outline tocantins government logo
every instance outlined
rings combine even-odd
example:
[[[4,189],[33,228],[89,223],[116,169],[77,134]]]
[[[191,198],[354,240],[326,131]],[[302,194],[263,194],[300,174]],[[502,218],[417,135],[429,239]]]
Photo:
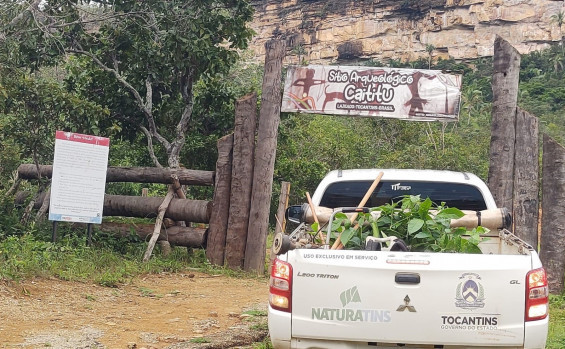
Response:
[[[472,309],[483,308],[485,304],[484,288],[480,282],[481,278],[478,274],[472,273],[464,273],[458,278],[462,281],[457,285],[456,294],[456,300],[455,305],[460,308],[465,309]]]

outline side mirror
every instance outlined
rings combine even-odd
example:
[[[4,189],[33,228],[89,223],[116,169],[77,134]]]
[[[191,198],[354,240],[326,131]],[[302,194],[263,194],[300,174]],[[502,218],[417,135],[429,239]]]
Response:
[[[285,212],[285,216],[286,220],[297,224],[302,223],[303,213],[304,213],[303,206],[304,205],[293,205],[289,207],[288,207]]]

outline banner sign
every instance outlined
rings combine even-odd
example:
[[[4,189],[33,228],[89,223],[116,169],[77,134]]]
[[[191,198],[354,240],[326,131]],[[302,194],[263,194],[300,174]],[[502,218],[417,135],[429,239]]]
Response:
[[[56,135],[50,201],[49,220],[102,224],[102,218],[108,160],[109,148],[109,139],[107,138],[60,131],[56,131]]]
[[[447,121],[457,121],[459,113],[462,75],[447,74],[440,71],[408,69],[366,67],[312,65],[310,66],[292,66],[288,68],[281,111],[286,112],[297,112],[406,119],[424,121],[442,120]]]

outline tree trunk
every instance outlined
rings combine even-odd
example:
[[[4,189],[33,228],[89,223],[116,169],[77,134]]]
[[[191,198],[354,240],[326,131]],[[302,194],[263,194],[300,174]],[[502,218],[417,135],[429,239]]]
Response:
[[[119,216],[156,218],[158,209],[163,199],[162,197],[147,197],[125,196],[111,195],[105,194],[103,216]],[[165,213],[165,217],[170,218],[176,221],[188,221],[200,223],[208,223],[210,219],[211,209],[211,202],[202,200],[173,199]]]
[[[162,228],[159,236],[158,241],[165,240],[175,245],[196,248],[204,248],[206,245],[206,238],[207,230],[203,228],[173,226],[168,228]],[[104,232],[113,233],[122,237],[127,237],[133,232],[138,235],[141,239],[145,240],[153,233],[155,225],[153,224],[137,224],[115,223],[109,223],[105,222],[97,226],[97,229]]]
[[[262,89],[261,105],[254,167],[252,197],[250,211],[250,217],[246,247],[244,269],[248,271],[254,271],[261,276],[265,271],[266,243],[268,232],[273,177],[276,152],[278,129],[280,121],[281,91],[282,63],[285,53],[285,41],[270,40],[265,45],[266,49],[264,75]]]
[[[245,255],[245,251],[247,239],[253,175],[253,163],[255,144],[255,137],[257,121],[257,98],[255,93],[244,97],[236,102],[234,136],[233,163],[231,178],[230,211],[229,214],[226,239],[225,258],[227,266],[231,268],[243,268]]]
[[[118,216],[148,218],[155,218],[157,215],[157,210],[163,199],[162,197],[146,197],[130,196],[112,195],[106,194],[104,200],[104,205],[103,210],[104,216]],[[182,199],[172,199],[171,203],[164,217],[177,221],[189,221],[199,223],[209,223],[212,206],[212,201]],[[30,194],[26,192],[19,192],[16,194],[15,205],[21,205]],[[40,209],[46,194],[42,194],[35,200],[33,209]]]
[[[206,255],[210,263],[220,266],[224,264],[224,258],[226,239],[229,210],[229,205],[232,165],[233,133],[219,139],[217,144],[218,150],[218,159],[216,163],[216,181],[214,191],[212,210],[210,218]]]
[[[542,230],[540,250],[540,257],[548,275],[549,289],[552,294],[560,294],[564,291],[565,266],[565,226],[565,148],[548,136],[544,134],[543,142],[542,179]]]
[[[497,36],[494,45],[494,69],[492,85],[493,91],[493,99],[491,133],[490,152],[490,160],[488,184],[498,206],[512,208],[513,177],[515,145],[515,127],[520,61],[520,55],[508,42]]]
[[[40,222],[44,220],[45,216],[49,209],[50,199],[50,193],[51,187],[49,187],[47,191],[43,197],[43,202],[36,215],[36,222]]]
[[[537,250],[538,246],[539,188],[539,146],[538,119],[523,110],[518,109],[516,124],[516,134],[515,155],[513,212],[514,224],[514,233],[519,237],[530,244]]]
[[[180,168],[176,169],[171,168],[137,167],[108,167],[106,179],[106,182],[125,182],[148,183],[157,183],[170,184],[172,175],[178,176],[180,185],[214,186],[214,171],[208,171],[192,170]],[[23,164],[18,167],[18,175],[23,179],[39,179],[36,166],[32,164]],[[52,165],[40,165],[40,171],[41,177],[52,178]]]

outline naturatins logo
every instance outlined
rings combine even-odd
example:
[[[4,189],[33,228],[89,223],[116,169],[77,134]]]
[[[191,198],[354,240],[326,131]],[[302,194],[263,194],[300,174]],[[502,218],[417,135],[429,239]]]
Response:
[[[465,309],[472,309],[483,308],[485,304],[484,301],[485,300],[484,289],[480,282],[481,278],[478,274],[472,273],[464,273],[458,278],[461,280],[457,287],[456,292],[456,300],[455,305],[460,308]]]
[[[347,306],[351,306],[352,303],[362,303],[362,301],[356,285],[340,294],[340,299],[342,308],[312,308],[312,319],[319,320],[343,322],[372,322],[376,323],[383,322],[391,322],[391,315],[389,310],[371,309],[356,309],[344,308]]]

